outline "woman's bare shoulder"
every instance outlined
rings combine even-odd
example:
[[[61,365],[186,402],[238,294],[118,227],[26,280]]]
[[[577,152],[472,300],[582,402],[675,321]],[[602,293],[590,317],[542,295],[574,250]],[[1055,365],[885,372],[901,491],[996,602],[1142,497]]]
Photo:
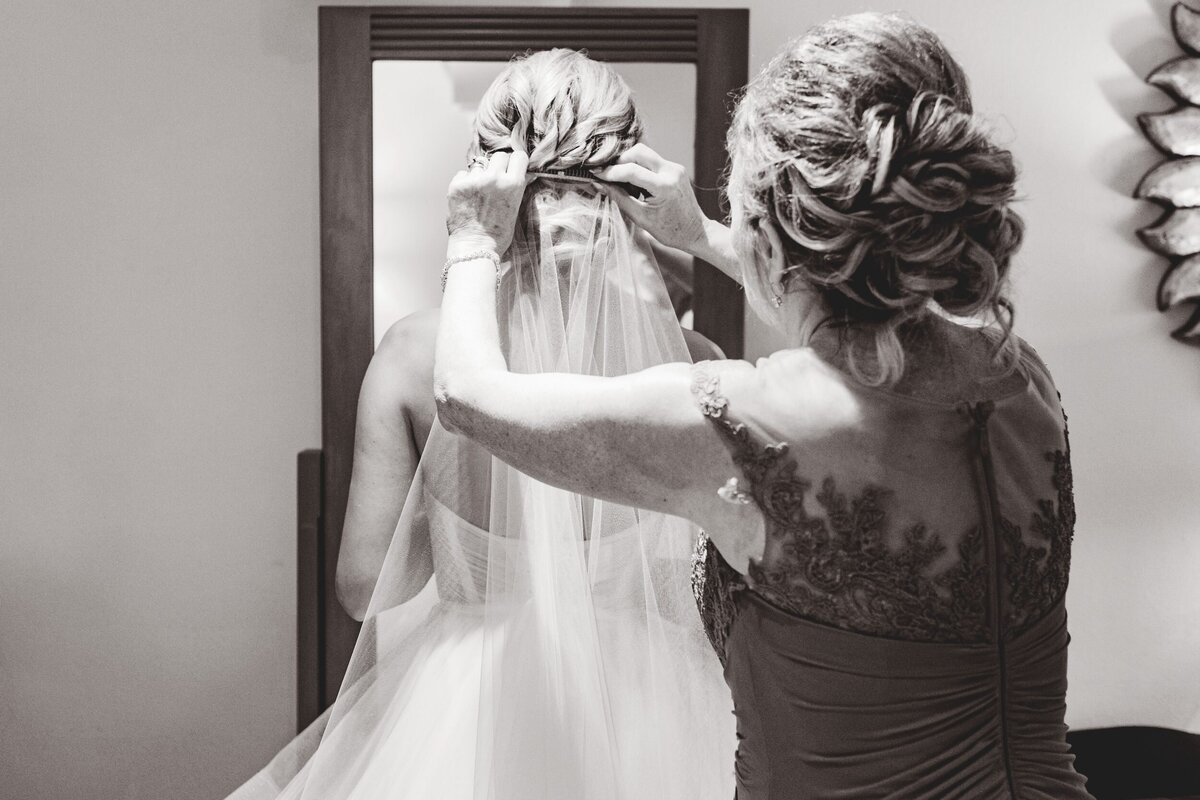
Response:
[[[1024,365],[1030,381],[1047,404],[1058,409],[1060,402],[1059,391],[1055,380],[1049,368],[1036,349],[1024,339],[1014,334],[1019,351],[1020,362]]]
[[[793,437],[821,436],[833,429],[859,424],[861,413],[861,403],[844,376],[809,348],[785,349],[759,359],[753,364],[743,361],[726,363],[737,365],[721,370],[721,387],[736,416],[739,410],[766,429]]]

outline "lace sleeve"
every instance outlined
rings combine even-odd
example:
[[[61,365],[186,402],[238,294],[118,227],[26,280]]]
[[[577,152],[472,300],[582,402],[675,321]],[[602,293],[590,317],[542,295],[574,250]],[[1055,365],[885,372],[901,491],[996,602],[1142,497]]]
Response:
[[[717,489],[717,493],[724,501],[740,504],[748,504],[754,501],[751,488],[761,474],[786,454],[789,445],[784,442],[762,446],[754,442],[750,431],[744,423],[736,423],[728,415],[729,400],[722,394],[720,376],[707,362],[700,362],[693,367],[692,390],[702,413],[710,420],[730,451],[733,461],[741,470],[750,486],[744,485],[740,476],[731,476],[725,484]]]
[[[692,589],[707,636],[723,665],[726,661],[726,644],[736,613],[736,594],[747,588],[746,579],[728,564],[703,530],[698,539],[693,559]],[[722,393],[719,374],[710,362],[699,362],[692,369],[692,390],[700,410],[712,424],[730,451],[735,463],[740,467],[751,450],[750,434],[744,425],[734,423],[726,414],[728,401]],[[734,475],[714,490],[724,501],[739,504],[748,504],[754,501],[748,487],[743,488],[739,476]]]

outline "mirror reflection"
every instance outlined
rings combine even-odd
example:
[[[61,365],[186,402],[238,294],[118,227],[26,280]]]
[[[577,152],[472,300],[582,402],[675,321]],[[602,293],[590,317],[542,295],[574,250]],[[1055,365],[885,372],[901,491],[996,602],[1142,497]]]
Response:
[[[438,306],[440,297],[438,266],[445,260],[445,193],[450,177],[464,166],[472,118],[485,91],[506,64],[498,61],[376,61],[373,66],[374,340],[376,346],[392,323],[418,310]],[[624,63],[615,66],[631,88],[645,123],[646,143],[692,170],[694,159],[696,73],[694,64]],[[678,316],[685,327],[691,327],[692,257],[664,248],[656,248],[656,256]]]

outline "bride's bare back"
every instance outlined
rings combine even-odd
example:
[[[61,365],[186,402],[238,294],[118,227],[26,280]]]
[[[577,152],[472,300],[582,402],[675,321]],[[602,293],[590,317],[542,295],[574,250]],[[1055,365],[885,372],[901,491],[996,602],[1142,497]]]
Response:
[[[337,565],[337,594],[344,608],[354,619],[362,620],[385,556],[436,415],[433,388],[434,345],[440,317],[438,308],[418,311],[397,321],[388,329],[372,357],[360,391],[350,492]],[[688,329],[681,329],[692,361],[724,358],[719,348],[703,335]]]

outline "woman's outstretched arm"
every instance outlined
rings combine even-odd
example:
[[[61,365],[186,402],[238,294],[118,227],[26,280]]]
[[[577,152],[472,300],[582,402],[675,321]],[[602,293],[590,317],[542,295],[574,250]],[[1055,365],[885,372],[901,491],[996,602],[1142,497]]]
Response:
[[[494,269],[488,260],[459,271],[447,284],[435,371],[435,394],[440,422],[450,430],[469,437],[506,462],[541,481],[574,492],[687,518],[708,530],[729,563],[744,572],[748,557],[761,553],[762,542],[741,535],[754,528],[752,506],[726,504],[715,491],[738,472],[722,442],[702,414],[692,393],[691,366],[683,363],[666,364],[621,377],[600,377],[560,373],[510,374],[503,362],[496,333],[494,307]]]
[[[737,568],[762,543],[737,540],[735,533],[750,529],[751,508],[722,502],[715,492],[736,471],[727,450],[699,409],[692,392],[691,368],[685,364],[668,364],[625,376],[612,378],[556,373],[510,374],[502,353],[496,315],[496,275],[494,263],[486,257],[456,262],[448,271],[437,344],[434,381],[439,420],[448,428],[474,440],[513,466],[547,483],[600,498],[686,517],[710,530],[726,558]],[[447,255],[453,260],[482,250],[502,253],[508,248],[524,184],[524,153],[495,153],[487,168],[456,174],[450,189],[450,242]]]

